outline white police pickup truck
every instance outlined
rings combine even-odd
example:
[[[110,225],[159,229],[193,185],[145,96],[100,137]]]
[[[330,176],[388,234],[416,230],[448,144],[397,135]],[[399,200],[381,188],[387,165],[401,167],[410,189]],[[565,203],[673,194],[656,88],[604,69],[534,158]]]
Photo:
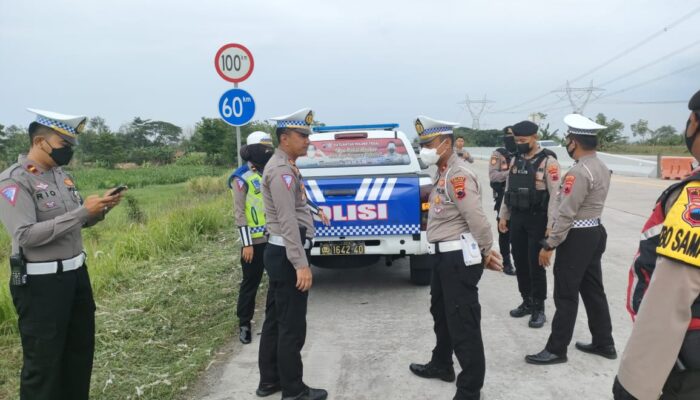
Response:
[[[408,256],[410,263],[410,279],[414,284],[427,285],[430,281],[430,266],[425,262],[427,251],[426,228],[429,195],[432,183],[429,175],[421,175],[421,167],[409,140],[403,132],[397,130],[398,124],[327,126],[313,128],[314,132],[310,137],[311,143],[306,156],[298,158],[296,163],[303,174],[309,199],[321,208],[330,219],[331,225],[327,227],[316,221],[316,238],[311,253],[311,263],[319,267],[332,268],[358,267],[372,264],[384,255],[388,266],[395,259]]]

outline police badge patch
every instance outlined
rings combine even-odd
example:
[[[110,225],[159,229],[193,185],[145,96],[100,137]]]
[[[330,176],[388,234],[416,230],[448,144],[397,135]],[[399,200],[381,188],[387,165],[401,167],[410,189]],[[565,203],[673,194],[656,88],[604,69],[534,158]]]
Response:
[[[18,186],[13,184],[0,189],[0,194],[14,207],[16,203],[16,195],[18,190]]]
[[[682,219],[688,224],[692,227],[700,227],[700,187],[687,187],[686,189],[688,197],[688,202],[682,215]]]
[[[293,179],[292,175],[284,174],[286,175],[282,175],[282,178],[288,190],[290,189],[293,181]]]

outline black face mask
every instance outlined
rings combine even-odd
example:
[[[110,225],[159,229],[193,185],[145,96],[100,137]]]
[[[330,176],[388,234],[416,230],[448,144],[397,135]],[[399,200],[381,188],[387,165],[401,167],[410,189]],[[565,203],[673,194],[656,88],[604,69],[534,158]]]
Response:
[[[72,146],[66,145],[62,147],[58,148],[54,148],[49,144],[52,150],[48,154],[55,163],[59,166],[64,166],[69,164],[73,156],[74,152]]]
[[[504,136],[503,140],[504,142],[505,149],[511,154],[516,153],[517,149],[517,148],[514,137],[512,136]]]
[[[531,151],[531,147],[530,143],[520,143],[518,144],[517,145],[517,153],[522,155],[526,155],[527,154]]]

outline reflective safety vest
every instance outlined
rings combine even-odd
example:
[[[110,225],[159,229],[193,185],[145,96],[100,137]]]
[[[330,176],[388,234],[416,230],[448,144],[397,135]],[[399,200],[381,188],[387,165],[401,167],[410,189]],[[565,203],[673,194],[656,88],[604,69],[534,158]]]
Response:
[[[627,295],[627,307],[634,320],[638,311],[645,293],[648,287],[655,268],[657,256],[661,255],[683,263],[691,267],[700,268],[700,172],[695,174],[667,188],[658,199],[653,211],[643,228],[639,247],[630,271],[629,283]],[[690,331],[700,330],[700,296],[691,307],[692,318],[689,327]],[[671,194],[680,188],[680,192],[677,200],[666,214],[666,205]]]
[[[245,214],[252,238],[260,238],[264,236],[265,226],[265,219],[263,197],[261,190],[261,183],[262,177],[257,171],[247,170],[240,178],[247,184],[247,188]]]

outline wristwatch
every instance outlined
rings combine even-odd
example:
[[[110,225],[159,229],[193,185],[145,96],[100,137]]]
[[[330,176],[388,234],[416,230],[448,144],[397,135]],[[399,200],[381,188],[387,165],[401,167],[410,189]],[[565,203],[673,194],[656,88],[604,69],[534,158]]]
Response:
[[[555,249],[555,247],[549,245],[547,241],[547,238],[543,238],[540,242],[540,245],[541,243],[543,249],[544,249],[547,251],[551,251]]]

